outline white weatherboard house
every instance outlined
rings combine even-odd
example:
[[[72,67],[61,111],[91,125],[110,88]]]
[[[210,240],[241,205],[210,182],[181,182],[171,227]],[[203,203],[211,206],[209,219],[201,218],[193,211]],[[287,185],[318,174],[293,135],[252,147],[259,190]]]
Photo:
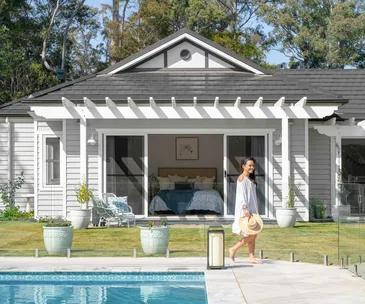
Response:
[[[25,209],[28,195],[33,197],[35,215],[68,215],[71,209],[79,207],[75,197],[74,188],[83,177],[91,188],[98,193],[112,192],[119,196],[126,196],[137,218],[168,216],[176,218],[201,218],[214,215],[227,219],[233,217],[235,184],[241,159],[250,155],[257,159],[259,210],[263,218],[275,218],[275,207],[281,207],[287,196],[291,180],[299,187],[299,196],[296,204],[299,220],[309,221],[309,200],[313,197],[321,199],[326,206],[328,214],[335,213],[340,202],[336,195],[344,160],[341,155],[344,145],[363,148],[365,136],[364,124],[365,114],[365,72],[360,70],[292,70],[269,71],[190,31],[184,29],[141,51],[97,74],[78,79],[1,106],[0,111],[0,182],[4,183],[24,171],[26,183],[17,193],[17,204]],[[353,158],[354,164],[348,178],[355,180],[365,176],[364,163]]]

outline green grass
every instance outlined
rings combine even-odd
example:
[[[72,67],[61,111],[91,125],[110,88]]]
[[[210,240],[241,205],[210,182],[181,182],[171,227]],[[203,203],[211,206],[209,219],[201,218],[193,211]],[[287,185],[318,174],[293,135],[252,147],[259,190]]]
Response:
[[[328,254],[330,263],[338,264],[338,223],[297,223],[294,228],[279,228],[275,226],[266,225],[263,231],[259,234],[256,244],[256,254],[261,248],[266,258],[278,260],[289,260],[290,251],[295,252],[295,259],[302,262],[323,263],[323,256]],[[133,248],[137,248],[137,256],[145,256],[142,252],[139,236],[139,228],[92,228],[85,230],[74,230],[74,237],[72,249],[72,255],[76,257],[125,256],[133,256]],[[39,248],[39,256],[47,256],[43,243],[42,224],[18,221],[14,222],[0,222],[0,256],[34,256],[34,248]],[[206,245],[207,225],[195,226],[181,225],[171,226],[171,233],[169,246],[170,252],[170,257],[206,257]],[[232,233],[229,225],[225,229],[225,236],[226,256],[228,247],[232,246],[239,240],[239,236]],[[247,257],[247,246],[237,253],[237,257]],[[353,234],[357,233],[355,228]]]

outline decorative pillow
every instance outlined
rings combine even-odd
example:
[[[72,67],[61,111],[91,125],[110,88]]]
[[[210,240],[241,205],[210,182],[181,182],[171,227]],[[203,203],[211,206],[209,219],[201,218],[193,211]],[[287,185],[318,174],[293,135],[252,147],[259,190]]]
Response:
[[[175,189],[178,190],[191,190],[194,188],[192,187],[193,185],[192,183],[180,182],[179,183],[175,183]]]
[[[167,177],[158,177],[159,184],[160,188],[160,190],[171,190],[175,189],[175,183],[172,181]]]
[[[127,201],[127,196],[123,197],[112,197],[108,199],[109,204],[119,210],[117,211],[119,212],[126,213],[130,212]]]
[[[199,190],[208,190],[213,189],[213,188],[215,177],[210,178],[204,177],[197,177],[196,181],[194,185],[194,189]]]
[[[181,177],[177,175],[168,175],[169,180],[175,183],[180,182],[187,182],[188,180],[188,176],[182,177]]]

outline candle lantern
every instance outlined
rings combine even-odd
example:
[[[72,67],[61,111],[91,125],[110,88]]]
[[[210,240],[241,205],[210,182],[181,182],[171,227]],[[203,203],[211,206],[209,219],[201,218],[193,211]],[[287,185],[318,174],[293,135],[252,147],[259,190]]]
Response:
[[[224,262],[224,231],[223,226],[215,222],[207,229],[207,269],[221,269],[225,267]]]

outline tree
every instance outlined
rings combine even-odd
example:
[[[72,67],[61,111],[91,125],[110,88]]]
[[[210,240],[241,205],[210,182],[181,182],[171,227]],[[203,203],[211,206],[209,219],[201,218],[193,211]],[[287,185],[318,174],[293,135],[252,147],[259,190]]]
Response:
[[[290,58],[290,68],[342,68],[346,65],[360,66],[364,59],[365,25],[364,8],[364,0],[351,1],[337,0],[280,0],[267,3],[260,8],[260,14],[265,22],[273,27],[269,40],[270,45],[283,53]]]
[[[130,9],[127,19],[123,14],[121,30],[112,20],[108,25],[108,36],[110,40],[117,36],[113,31],[120,31],[120,43],[115,43],[111,50],[112,61],[118,61],[148,46],[185,27],[190,29],[210,39],[247,58],[252,59],[259,64],[266,65],[264,44],[265,38],[260,26],[248,26],[250,20],[255,17],[256,11],[267,1],[249,0],[184,0],[142,0],[138,1],[123,1],[125,9],[127,4]]]

